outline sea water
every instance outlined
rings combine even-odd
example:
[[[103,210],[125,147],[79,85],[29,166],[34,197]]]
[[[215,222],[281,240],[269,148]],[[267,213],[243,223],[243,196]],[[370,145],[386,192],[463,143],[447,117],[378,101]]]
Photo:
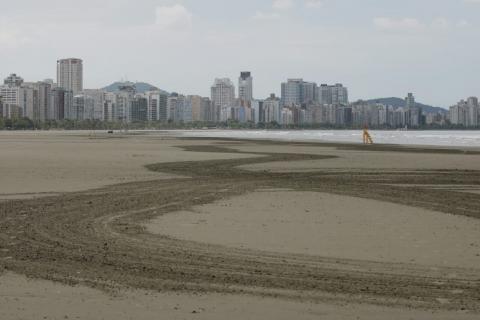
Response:
[[[268,139],[288,141],[304,141],[331,142],[362,143],[362,130],[180,130],[175,132],[180,136],[189,137],[237,138],[242,139]],[[480,147],[480,131],[455,131],[451,130],[433,131],[391,131],[371,130],[370,133],[375,143],[384,144],[415,145],[435,146]]]

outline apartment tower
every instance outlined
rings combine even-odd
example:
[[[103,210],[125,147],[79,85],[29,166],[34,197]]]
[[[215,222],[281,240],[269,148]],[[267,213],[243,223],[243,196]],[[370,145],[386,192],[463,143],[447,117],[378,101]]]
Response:
[[[81,59],[71,58],[66,59],[61,59],[57,61],[57,82],[58,86],[68,91],[72,91],[75,95],[83,91],[83,63]]]
[[[253,99],[253,79],[251,75],[251,72],[241,72],[239,79],[239,99],[245,102],[251,102]]]

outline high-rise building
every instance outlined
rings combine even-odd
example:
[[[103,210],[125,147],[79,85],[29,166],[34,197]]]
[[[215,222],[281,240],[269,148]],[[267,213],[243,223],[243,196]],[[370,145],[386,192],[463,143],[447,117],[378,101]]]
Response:
[[[265,99],[263,103],[263,114],[264,112],[263,118],[265,123],[270,123],[274,122],[279,123],[281,122],[281,112],[280,99],[273,94],[271,94],[269,98]]]
[[[201,109],[200,113],[201,121],[210,122],[212,122],[214,112],[213,111],[212,103],[211,102],[210,98],[206,97],[203,97],[202,100]]]
[[[39,92],[35,86],[35,83],[23,83],[22,87],[19,88],[19,106],[22,110],[24,116],[32,120],[36,121],[40,121],[39,98]]]
[[[478,127],[479,123],[479,119],[480,111],[477,97],[470,97],[467,99],[466,108],[466,126],[469,127]]]
[[[65,118],[65,114],[66,98],[68,97],[65,90],[61,88],[54,88],[51,92],[50,105],[47,116],[47,119],[52,120],[62,120]]]
[[[20,87],[23,83],[24,82],[23,78],[20,77],[13,73],[14,74],[10,74],[6,79],[5,77],[4,83],[5,85],[13,87]]]
[[[283,106],[287,106],[298,105],[302,103],[304,94],[303,93],[303,83],[304,83],[303,79],[288,79],[287,82],[281,84],[281,100]]]
[[[57,87],[57,85],[54,81],[53,79],[44,79],[42,82],[49,84],[51,87],[51,89],[53,89]]]
[[[94,103],[95,103],[93,98],[89,96],[84,94],[83,94],[73,96],[72,112],[70,112],[69,117],[70,120],[82,120],[93,119],[94,109]]]
[[[100,89],[86,89],[82,91],[82,93],[92,98],[94,102],[93,114],[88,119],[102,120],[105,118],[104,115],[105,95],[105,91],[104,91]]]
[[[81,59],[73,58],[66,59],[62,59],[57,61],[57,85],[60,87],[73,92],[75,94],[80,93],[83,89],[83,63]]]
[[[177,93],[171,93],[167,101],[167,113],[168,121],[177,123],[180,122],[184,121],[185,107],[186,103],[185,102],[185,96]]]
[[[416,104],[414,95],[412,93],[408,93],[407,97],[405,98],[406,110],[406,125],[412,127],[417,127],[421,125],[422,123],[422,109]]]
[[[321,104],[328,105],[348,105],[349,102],[348,97],[348,89],[338,82],[337,84],[333,85],[323,84],[318,87],[316,100]]]
[[[178,115],[178,117],[182,122],[189,123],[193,121],[193,108],[196,107],[192,104],[192,100],[187,97],[184,97],[183,104],[179,110]]]
[[[287,106],[300,105],[310,103],[316,101],[318,96],[317,92],[318,88],[316,83],[312,82],[307,82],[302,79],[288,79],[287,82],[281,84],[281,102],[283,106]]]
[[[405,99],[405,104],[407,109],[408,109],[412,108],[416,106],[415,98],[413,94],[414,93],[408,93],[407,97]]]
[[[22,115],[36,121],[44,121],[48,119],[48,111],[50,107],[51,89],[50,84],[43,82],[24,82],[23,79],[15,74],[12,74],[4,80],[4,85],[0,86],[0,96],[2,96],[5,105],[18,108],[22,110]],[[9,108],[9,110],[14,110],[15,108]]]
[[[88,99],[85,95],[79,94],[80,95],[75,95],[73,96],[71,112],[69,114],[69,120],[84,120],[84,116],[85,108],[86,101],[84,100]]]
[[[282,115],[281,113],[282,125],[285,126],[286,126],[294,124],[294,113],[292,109],[288,108],[282,108]]]
[[[128,123],[132,121],[131,117],[132,113],[131,107],[136,93],[135,87],[131,85],[122,85],[117,92],[107,92],[104,94],[103,111],[103,118],[107,121]]]
[[[209,121],[210,103],[210,99],[196,95],[190,95],[186,97],[186,104],[187,108],[184,110],[187,112],[191,112],[191,115],[184,114],[186,122],[189,118],[193,121]]]
[[[116,93],[115,98],[114,121],[118,121],[126,123],[131,123],[131,110],[132,102],[136,93],[135,86],[129,85],[125,85],[120,87],[118,92]]]
[[[262,100],[254,100],[252,106],[252,107],[254,111],[254,120],[255,124],[261,123],[265,123],[265,119],[264,106],[263,108],[264,101]]]
[[[5,118],[11,118],[13,114],[19,114],[23,115],[24,104],[21,98],[23,92],[23,88],[21,86],[24,80],[15,74],[12,74],[4,80],[4,85],[0,85],[0,97],[2,100],[3,107],[2,113]],[[23,110],[20,112],[17,110]]]
[[[131,122],[144,122],[148,120],[148,99],[142,94],[136,94],[132,102],[130,110],[130,116]]]
[[[476,97],[469,97],[467,100],[467,105],[470,107],[479,107],[479,105],[478,98]]]
[[[215,117],[214,121],[219,121],[221,118],[221,114],[227,114],[228,112],[221,109],[233,108],[235,101],[235,87],[233,83],[230,79],[226,78],[219,79],[217,78],[211,88],[211,98],[212,104],[215,110]]]
[[[466,118],[465,105],[463,100],[456,105],[450,107],[449,114],[450,122],[454,125],[460,125],[465,126],[466,124]]]
[[[167,107],[168,93],[161,91],[154,90],[145,92],[148,102],[148,121],[158,121],[167,122],[168,119],[167,114]]]
[[[239,99],[244,101],[245,102],[251,102],[253,99],[253,79],[251,75],[251,72],[241,72],[239,79]]]
[[[38,100],[37,113],[35,118],[32,118],[32,120],[38,120],[43,122],[48,119],[48,115],[51,104],[51,92],[52,88],[50,84],[45,82],[38,82],[33,85],[34,89],[38,91]]]
[[[116,111],[115,112],[116,106],[116,94],[112,92],[108,92],[105,94],[104,113],[104,120],[109,122],[113,122],[116,121],[115,117]]]
[[[15,87],[4,85],[5,86],[0,86],[0,95],[2,98],[4,105],[13,105],[20,106],[20,91],[23,89],[20,87]]]
[[[332,104],[337,105],[346,105],[349,103],[348,96],[348,89],[341,84],[339,83],[338,83],[332,86],[331,85],[332,95]]]
[[[303,90],[302,95],[303,93],[302,100],[302,104],[306,104],[311,103],[316,101],[317,94],[318,88],[317,84],[314,82],[303,82]]]
[[[478,99],[475,97],[471,97],[466,100],[468,101],[462,100],[455,105],[451,107],[449,112],[450,122],[455,125],[458,125],[466,127],[478,127],[480,123],[479,121],[480,113],[480,108],[478,104]]]
[[[406,113],[404,109],[402,108],[398,108],[393,111],[392,120],[392,126],[396,128],[401,128],[405,126],[406,124]]]
[[[321,84],[318,89],[317,92],[317,101],[322,105],[328,105],[332,104],[332,93],[329,86],[326,84]]]

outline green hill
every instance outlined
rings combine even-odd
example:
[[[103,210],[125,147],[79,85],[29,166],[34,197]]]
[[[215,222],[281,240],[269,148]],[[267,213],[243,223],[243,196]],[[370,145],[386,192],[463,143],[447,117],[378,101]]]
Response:
[[[139,93],[143,93],[147,91],[156,90],[165,91],[163,92],[167,93],[166,91],[159,89],[159,88],[148,83],[143,82],[139,82],[133,83],[135,82],[124,81],[126,82],[115,82],[108,86],[102,89],[108,92],[117,92],[121,86],[133,86],[136,88],[136,92]]]
[[[401,107],[405,107],[406,103],[404,99],[399,98],[395,97],[391,97],[389,98],[381,98],[366,100],[367,102],[372,103],[379,103],[387,105],[390,105],[398,108]],[[435,113],[439,112],[442,113],[446,113],[447,111],[446,109],[439,107],[435,107],[433,106],[420,103],[416,103],[417,106],[422,108],[423,112],[431,113]]]

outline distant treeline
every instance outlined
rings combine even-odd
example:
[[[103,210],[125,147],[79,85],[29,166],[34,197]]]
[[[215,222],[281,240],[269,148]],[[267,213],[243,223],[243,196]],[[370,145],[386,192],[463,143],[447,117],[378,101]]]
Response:
[[[320,124],[294,124],[284,125],[274,122],[256,124],[252,122],[241,123],[236,121],[230,121],[218,123],[208,122],[190,122],[186,123],[170,122],[135,122],[129,123],[115,122],[111,122],[96,120],[49,120],[44,122],[34,121],[28,118],[24,118],[8,119],[0,118],[0,130],[53,130],[57,129],[62,130],[137,130],[148,129],[152,130],[181,129],[203,129],[207,128],[228,129],[270,129],[274,130],[287,129],[293,130],[298,129],[334,129],[338,130],[353,129],[361,129],[364,127],[358,126],[351,126]],[[431,125],[423,125],[417,128],[410,128],[408,129],[429,130],[476,130],[480,127],[470,128],[459,125],[443,124],[445,125],[433,124]],[[371,126],[370,129],[393,130],[399,129],[387,126]]]

